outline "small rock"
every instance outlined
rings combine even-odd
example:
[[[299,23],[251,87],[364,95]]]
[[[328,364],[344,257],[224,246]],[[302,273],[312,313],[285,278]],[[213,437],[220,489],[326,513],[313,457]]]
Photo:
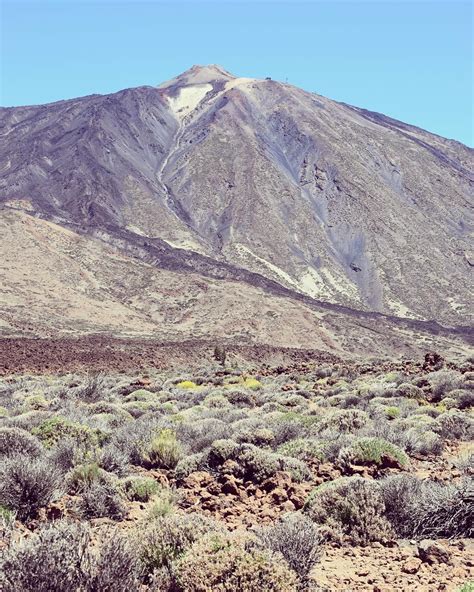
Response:
[[[402,572],[409,574],[413,574],[417,573],[421,565],[421,560],[415,557],[412,558],[407,560],[403,563],[402,568]]]
[[[272,492],[271,496],[273,501],[277,503],[279,503],[287,500],[288,498],[287,494],[285,490],[281,488],[277,488]]]

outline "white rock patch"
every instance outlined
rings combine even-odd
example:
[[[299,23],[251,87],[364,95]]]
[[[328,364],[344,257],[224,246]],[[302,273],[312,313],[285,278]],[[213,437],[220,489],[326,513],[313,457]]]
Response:
[[[198,84],[181,88],[177,97],[168,97],[170,107],[174,114],[181,120],[194,110],[209,91],[213,88],[211,84]]]

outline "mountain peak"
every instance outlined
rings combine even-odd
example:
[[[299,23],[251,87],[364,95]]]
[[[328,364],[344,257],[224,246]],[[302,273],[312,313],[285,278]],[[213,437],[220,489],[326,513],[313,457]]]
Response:
[[[236,78],[233,75],[220,66],[215,64],[208,65],[194,65],[190,68],[178,76],[159,85],[158,88],[166,88],[177,85],[184,86],[209,83],[219,81],[228,81]]]

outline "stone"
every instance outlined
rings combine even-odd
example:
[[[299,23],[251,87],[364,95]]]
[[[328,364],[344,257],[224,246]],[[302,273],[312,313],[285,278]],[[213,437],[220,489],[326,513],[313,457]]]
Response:
[[[447,564],[451,563],[451,552],[440,544],[431,540],[422,540],[418,546],[418,555],[422,561],[431,565],[436,563]]]
[[[235,478],[234,476],[226,476],[226,479],[222,485],[222,492],[228,494],[233,494],[239,496],[240,491]]]
[[[418,572],[420,568],[421,564],[421,560],[415,557],[408,559],[403,563],[402,568],[402,572],[409,574],[414,574]]]

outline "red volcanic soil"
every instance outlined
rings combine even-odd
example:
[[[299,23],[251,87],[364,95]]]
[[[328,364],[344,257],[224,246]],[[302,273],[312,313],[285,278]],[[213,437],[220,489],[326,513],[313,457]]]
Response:
[[[19,373],[46,373],[96,371],[116,371],[141,370],[149,368],[161,369],[180,366],[195,367],[212,361],[215,342],[195,342],[191,341],[163,343],[150,340],[129,340],[98,336],[93,337],[46,339],[22,338],[10,338],[0,339],[0,376]],[[308,362],[333,363],[338,361],[337,357],[325,352],[287,348],[276,348],[265,345],[232,345],[226,346],[228,355],[237,359],[261,365],[269,364],[273,366]]]

